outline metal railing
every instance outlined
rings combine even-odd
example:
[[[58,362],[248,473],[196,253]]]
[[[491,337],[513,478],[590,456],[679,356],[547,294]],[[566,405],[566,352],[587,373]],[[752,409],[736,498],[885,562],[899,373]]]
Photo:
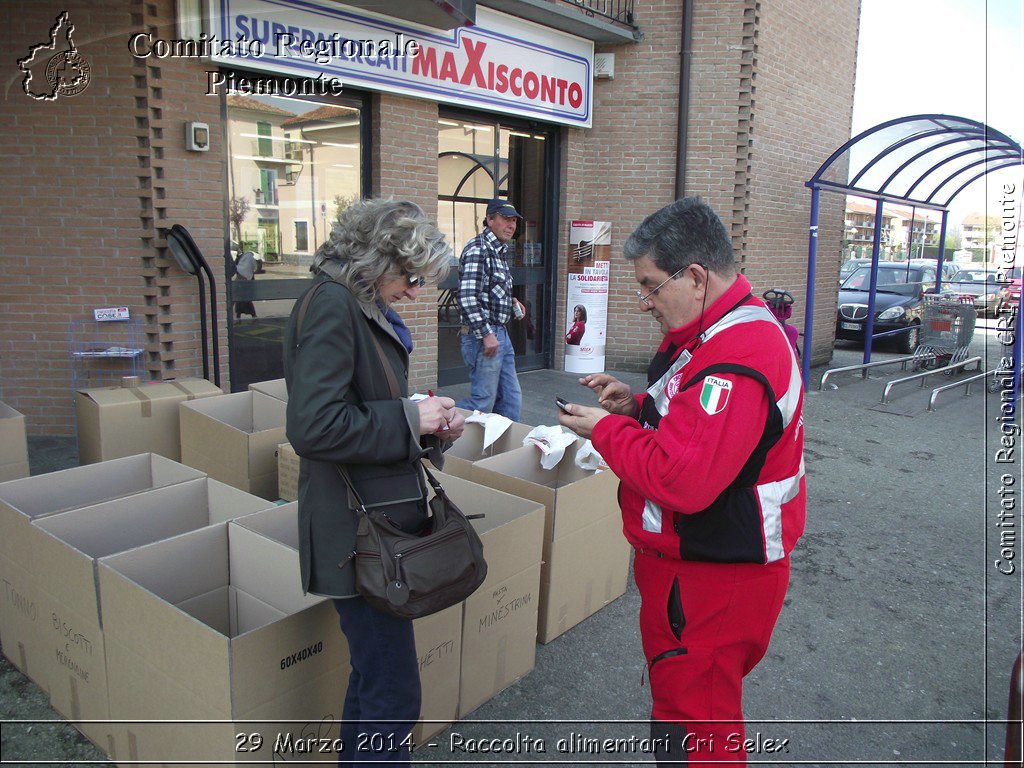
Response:
[[[998,372],[998,369],[993,369],[941,387],[934,389],[929,400],[928,411],[935,411],[937,407],[936,402],[941,393],[963,386],[965,389],[964,396],[970,395],[971,385],[976,381],[983,380]]]
[[[819,383],[819,391],[823,391],[828,378],[834,374],[853,372],[860,371],[862,378],[866,379],[868,369],[899,363],[904,371],[908,363],[913,362],[925,362],[923,361],[934,359],[934,355],[921,355],[915,354],[886,360],[848,366],[828,370],[823,374]]]
[[[604,18],[627,26],[634,30],[638,29],[635,21],[633,0],[559,0],[567,4],[581,9],[587,16]]]
[[[899,385],[913,381],[921,380],[921,387],[924,386],[924,379],[932,375],[949,373],[958,368],[964,367],[972,363],[976,363],[978,367],[977,370],[980,370],[982,359],[979,355],[957,362],[953,363],[945,367],[929,370],[906,377],[892,381],[886,384],[880,402],[887,405],[889,396],[894,388]]]

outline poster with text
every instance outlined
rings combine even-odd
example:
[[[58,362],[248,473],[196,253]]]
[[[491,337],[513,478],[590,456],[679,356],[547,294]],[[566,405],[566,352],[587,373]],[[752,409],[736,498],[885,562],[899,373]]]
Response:
[[[607,332],[607,318],[611,247],[611,222],[577,220],[570,223],[568,258],[566,319],[564,332],[565,352],[565,371],[576,373],[596,373],[604,370]]]

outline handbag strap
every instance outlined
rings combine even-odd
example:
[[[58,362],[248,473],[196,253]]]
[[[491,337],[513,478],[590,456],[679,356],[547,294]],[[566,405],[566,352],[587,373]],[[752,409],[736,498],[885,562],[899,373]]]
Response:
[[[393,368],[386,358],[380,343],[372,329],[370,329],[371,336],[385,374],[391,394],[392,399],[398,399],[401,395]]]
[[[444,489],[424,462],[419,461],[419,463],[425,473],[429,483],[435,492],[436,496],[441,498],[448,504],[454,506]],[[466,520],[481,519],[485,517],[485,513],[469,514],[462,513]]]
[[[336,282],[332,280],[326,280],[313,286],[308,290],[301,303],[296,318],[295,336],[294,343],[297,348],[298,342],[301,333],[301,328],[311,300],[319,289],[328,282]]]

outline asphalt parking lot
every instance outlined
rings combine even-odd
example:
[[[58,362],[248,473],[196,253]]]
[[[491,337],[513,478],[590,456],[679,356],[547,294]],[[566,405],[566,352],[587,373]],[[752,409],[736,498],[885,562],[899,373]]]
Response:
[[[806,453],[809,500],[807,531],[794,553],[791,587],[767,657],[746,681],[747,737],[760,739],[749,763],[817,765],[979,765],[1002,760],[1010,667],[1021,647],[1020,498],[1004,489],[1022,481],[1019,454],[1000,464],[1000,394],[977,386],[969,397],[949,392],[934,413],[924,410],[930,388],[952,381],[940,375],[927,388],[901,387],[891,409],[878,408],[882,385],[901,374],[898,366],[863,379],[847,376],[836,379],[837,389],[820,392],[815,387],[823,369],[815,369],[805,405]],[[639,601],[631,581],[626,594],[548,645],[539,646],[534,671],[418,750],[413,759],[425,766],[472,764],[632,765],[650,762],[644,754],[630,753],[594,755],[557,751],[558,739],[647,735],[648,689],[641,684],[643,664],[636,621]],[[79,765],[104,758],[50,710],[41,692],[4,661],[0,665],[0,710],[3,762]],[[573,395],[574,377],[553,370],[522,374],[526,423],[553,423],[554,394]],[[519,748],[500,755],[471,754],[457,747],[467,738],[507,739]],[[66,442],[32,440],[33,463],[68,461]],[[992,331],[979,328],[971,349],[994,367],[1003,351]],[[859,362],[860,349],[840,342],[832,366]],[[1011,517],[998,518],[1001,499],[1014,499]],[[640,374],[622,374],[633,385],[642,385]],[[445,392],[460,397],[459,386]]]

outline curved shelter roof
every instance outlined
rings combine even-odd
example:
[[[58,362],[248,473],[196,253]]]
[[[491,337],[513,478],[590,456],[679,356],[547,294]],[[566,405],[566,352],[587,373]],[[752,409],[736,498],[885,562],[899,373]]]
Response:
[[[807,183],[811,187],[831,188],[836,191],[944,210],[960,191],[988,173],[1007,167],[1024,164],[1024,152],[1019,142],[983,123],[967,118],[937,114],[922,114],[894,119],[865,130],[835,151]]]

